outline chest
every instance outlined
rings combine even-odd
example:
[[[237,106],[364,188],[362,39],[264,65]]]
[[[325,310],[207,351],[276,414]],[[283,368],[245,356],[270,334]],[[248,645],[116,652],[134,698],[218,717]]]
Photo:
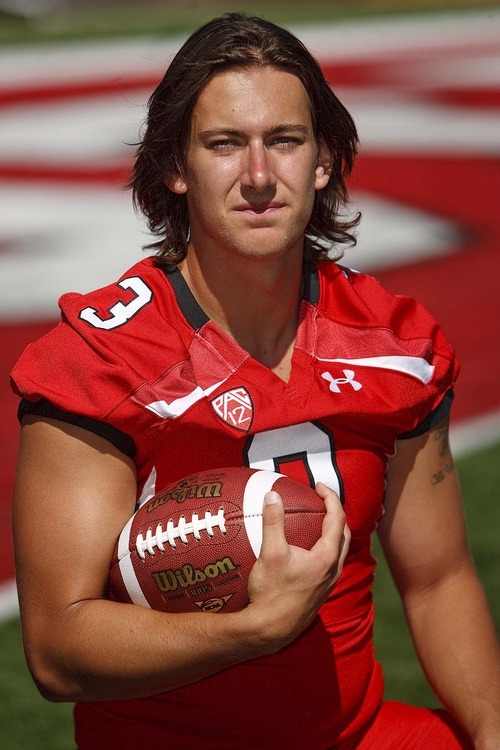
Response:
[[[386,453],[393,448],[393,434],[389,428],[381,429],[381,415],[369,414],[357,396],[362,392],[344,374],[332,373],[334,391],[330,379],[323,377],[324,369],[304,357],[300,358],[288,383],[250,363],[234,372],[220,387],[192,389],[190,397],[169,402],[170,414],[157,401],[158,417],[139,447],[139,477],[145,483],[154,466],[155,488],[159,489],[180,478],[202,470],[223,466],[244,466],[275,471],[294,477],[312,486],[321,481],[334,489],[343,501],[352,533],[371,533],[381,515],[386,471]]]

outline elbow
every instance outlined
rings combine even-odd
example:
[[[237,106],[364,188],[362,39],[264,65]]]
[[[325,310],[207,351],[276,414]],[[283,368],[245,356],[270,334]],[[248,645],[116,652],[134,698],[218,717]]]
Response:
[[[75,698],[71,693],[64,690],[62,686],[53,682],[48,675],[48,680],[41,676],[37,676],[32,673],[33,680],[41,696],[46,700],[53,703],[74,702]]]
[[[81,693],[71,675],[70,670],[64,668],[61,652],[58,658],[51,656],[49,651],[38,644],[25,644],[25,652],[28,669],[39,692],[44,699],[50,702],[73,702],[79,699]]]
[[[50,702],[60,703],[63,702],[73,702],[78,699],[74,692],[70,687],[60,676],[56,671],[46,667],[41,668],[37,665],[36,667],[28,663],[32,678],[39,692],[44,699]]]

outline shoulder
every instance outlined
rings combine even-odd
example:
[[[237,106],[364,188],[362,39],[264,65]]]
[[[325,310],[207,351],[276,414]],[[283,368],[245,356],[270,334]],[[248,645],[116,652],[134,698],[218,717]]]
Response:
[[[164,315],[171,311],[169,304],[171,293],[164,268],[156,266],[153,258],[146,258],[127,270],[117,281],[85,294],[70,292],[65,294],[60,298],[59,303],[63,318],[75,327],[80,327],[80,323],[98,331],[110,331],[117,330],[137,317],[139,324],[144,321],[144,316]]]
[[[165,267],[156,265],[153,258],[146,258],[133,266],[112,283],[84,294],[69,292],[60,298],[59,303],[63,328],[72,330],[81,338],[94,346],[108,350],[130,347],[136,349],[139,341],[151,346],[163,335],[162,342],[165,346],[173,334],[176,339],[176,334],[183,326],[179,323],[182,319],[172,287],[168,280],[169,275]]]
[[[63,410],[86,413],[96,419],[105,419],[116,407],[145,382],[152,381],[165,371],[167,364],[184,359],[192,333],[179,311],[173,291],[163,268],[157,267],[152,258],[137,263],[115,282],[86,294],[69,293],[60,298],[61,321],[53,330],[27,347],[13,369],[12,382],[15,391],[31,400],[44,397]]]
[[[385,288],[374,276],[354,270],[336,263],[325,263],[318,266],[320,292],[318,306],[319,310],[327,317],[333,317],[344,324],[371,329],[386,329],[402,339],[429,338],[440,342],[453,354],[451,347],[447,344],[441,327],[429,311],[417,300],[409,296],[394,293]]]
[[[399,421],[399,434],[409,433],[425,421],[432,411],[442,402],[450,405],[442,399],[454,386],[460,369],[455,354],[440,324],[416,299],[388,291],[372,276],[354,271],[334,263],[325,263],[318,266],[319,293],[317,303],[318,354],[325,360],[332,356],[331,351],[339,352],[343,362],[368,369],[375,379],[381,376],[381,391],[388,397],[390,386],[394,383],[393,393],[401,405],[400,412],[407,416]]]

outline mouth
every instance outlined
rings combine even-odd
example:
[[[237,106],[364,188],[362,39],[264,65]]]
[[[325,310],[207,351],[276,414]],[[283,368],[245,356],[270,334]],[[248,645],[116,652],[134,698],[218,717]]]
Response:
[[[273,202],[269,203],[257,204],[241,204],[236,207],[236,211],[243,213],[259,215],[268,214],[275,212],[284,207],[284,204]]]

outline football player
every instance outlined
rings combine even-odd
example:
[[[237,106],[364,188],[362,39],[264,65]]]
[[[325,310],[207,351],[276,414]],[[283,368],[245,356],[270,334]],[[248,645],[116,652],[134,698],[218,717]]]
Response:
[[[124,273],[116,283],[85,295],[67,294],[61,298],[62,321],[50,334],[28,347],[13,371],[23,427],[15,494],[14,529],[21,612],[27,659],[40,692],[50,700],[75,701],[76,742],[80,750],[137,748],[143,742],[156,747],[271,750],[497,749],[500,736],[500,687],[498,645],[488,606],[469,553],[457,477],[448,443],[449,413],[459,366],[437,322],[414,300],[392,295],[370,277],[338,264],[344,246],[352,241],[357,218],[345,219],[346,183],[358,147],[354,121],[327,84],[316,61],[296,37],[269,22],[230,13],[197,30],[177,54],[151,99],[146,127],[131,181],[135,202],[142,209],[155,236],[154,253]],[[159,489],[193,472],[222,465],[274,469],[314,485],[327,508],[321,541],[310,552],[289,546],[284,535],[282,500],[273,492],[266,497],[262,551],[248,582],[250,605],[238,612],[171,614],[106,599],[107,574],[116,539],[130,515]],[[421,663],[444,708],[438,712],[384,701],[382,671],[374,656],[371,535],[377,530],[396,581]]]

